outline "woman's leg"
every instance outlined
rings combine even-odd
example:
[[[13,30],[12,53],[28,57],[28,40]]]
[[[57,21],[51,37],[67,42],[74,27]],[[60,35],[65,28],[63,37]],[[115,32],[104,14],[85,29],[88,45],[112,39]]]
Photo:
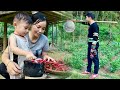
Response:
[[[0,73],[4,78],[9,79],[10,79],[9,72],[8,74],[7,69],[4,63],[1,63],[0,66]]]

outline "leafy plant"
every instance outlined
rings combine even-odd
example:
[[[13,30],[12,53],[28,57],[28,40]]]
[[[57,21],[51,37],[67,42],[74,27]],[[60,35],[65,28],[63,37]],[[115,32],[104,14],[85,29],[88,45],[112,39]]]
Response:
[[[112,72],[116,72],[114,71],[120,70],[120,58],[116,60],[115,60],[110,63],[110,71]]]

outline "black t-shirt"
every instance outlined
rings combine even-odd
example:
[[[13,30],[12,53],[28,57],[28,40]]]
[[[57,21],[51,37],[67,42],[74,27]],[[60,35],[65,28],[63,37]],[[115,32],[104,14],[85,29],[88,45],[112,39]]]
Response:
[[[88,36],[89,38],[93,38],[93,33],[98,33],[99,35],[99,28],[96,22],[95,22],[89,26],[88,32]]]

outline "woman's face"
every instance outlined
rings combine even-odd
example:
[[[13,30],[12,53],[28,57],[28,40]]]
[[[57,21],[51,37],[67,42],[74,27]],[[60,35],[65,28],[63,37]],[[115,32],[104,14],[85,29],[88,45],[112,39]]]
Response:
[[[40,22],[36,24],[32,25],[31,31],[34,36],[37,37],[38,37],[45,32],[46,26],[47,25],[46,21],[41,21],[43,22]]]

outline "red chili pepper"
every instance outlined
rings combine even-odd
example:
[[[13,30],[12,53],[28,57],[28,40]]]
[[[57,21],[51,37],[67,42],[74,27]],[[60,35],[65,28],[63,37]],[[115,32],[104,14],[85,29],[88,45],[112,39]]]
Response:
[[[48,72],[51,70],[60,71],[65,71],[69,69],[67,67],[62,60],[58,60],[58,62],[56,59],[56,62],[54,62],[51,60],[47,61],[49,60],[36,59],[38,60],[32,60],[32,62],[36,63],[34,62],[39,63],[44,63],[45,67],[44,65],[45,69],[45,71]]]

